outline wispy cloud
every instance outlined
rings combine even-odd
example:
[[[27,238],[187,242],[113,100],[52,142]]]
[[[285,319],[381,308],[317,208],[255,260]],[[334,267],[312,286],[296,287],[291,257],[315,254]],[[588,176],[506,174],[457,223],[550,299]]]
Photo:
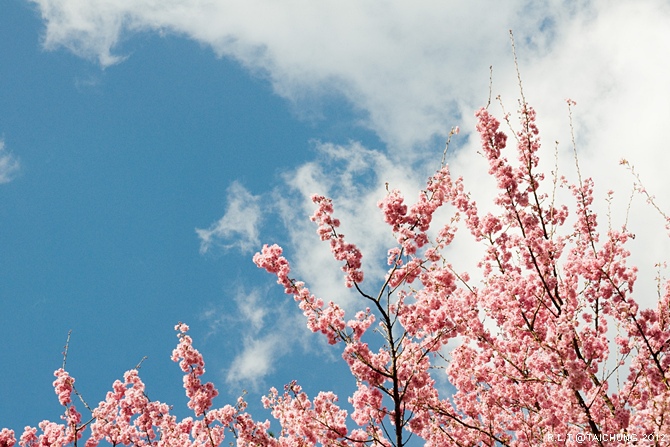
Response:
[[[274,372],[281,359],[296,347],[296,340],[304,339],[303,333],[308,331],[298,313],[288,311],[288,300],[281,302],[269,302],[265,298],[268,293],[267,288],[253,288],[238,287],[232,300],[234,304],[233,309],[214,306],[204,311],[202,317],[210,326],[210,336],[222,330],[227,332],[232,329],[236,335],[236,343],[234,343],[232,359],[224,372],[225,381],[234,389],[250,388],[257,392],[262,386],[266,377]]]
[[[226,382],[231,385],[235,385],[246,384],[251,386],[255,391],[259,389],[263,379],[271,373],[275,371],[275,366],[283,348],[284,353],[286,351],[281,334],[273,332],[261,338],[251,337],[247,337],[243,339],[243,351],[232,360],[230,368],[227,372],[226,378]]]
[[[19,160],[5,149],[4,141],[0,140],[0,184],[9,182],[14,179],[18,172],[20,168]]]
[[[259,248],[260,243],[259,232],[259,225],[262,217],[259,201],[259,197],[252,194],[239,183],[233,182],[227,191],[227,207],[223,217],[207,229],[196,229],[197,234],[201,241],[200,252],[205,254],[213,244],[229,249],[235,247],[246,253]]]

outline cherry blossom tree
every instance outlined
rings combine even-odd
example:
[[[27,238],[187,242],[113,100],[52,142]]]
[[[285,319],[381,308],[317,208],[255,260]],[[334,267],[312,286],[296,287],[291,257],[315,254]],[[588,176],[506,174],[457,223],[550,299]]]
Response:
[[[326,391],[309,398],[296,380],[279,391],[273,387],[261,401],[276,420],[273,433],[270,421],[257,421],[247,412],[244,398],[218,409],[212,405],[217,392],[212,382],[203,383],[204,362],[182,322],[175,327],[180,341],[172,356],[184,373],[184,386],[194,417],[177,420],[166,404],[149,400],[136,368],[114,384],[104,400],[84,417],[73,401],[74,380],[63,367],[55,372],[54,388],[64,411],[61,423],[42,421],[38,427],[26,427],[17,443],[22,447],[96,446],[100,443],[137,446],[216,447],[231,440],[239,446],[403,446],[423,442],[425,446],[670,445],[670,282],[659,282],[657,309],[640,309],[633,294],[637,268],[628,264],[627,244],[634,236],[627,228],[600,230],[593,208],[593,180],[585,178],[571,185],[565,178],[546,179],[539,167],[540,140],[535,111],[524,100],[519,104],[520,131],[513,133],[516,148],[507,148],[508,136],[500,130],[501,123],[485,108],[476,112],[482,152],[498,188],[492,212],[481,212],[460,178],[455,178],[445,163],[429,180],[412,206],[398,190],[390,190],[378,205],[397,242],[388,251],[386,278],[372,285],[364,281],[361,251],[340,232],[331,199],[313,195],[316,211],[312,217],[321,240],[329,243],[334,258],[341,263],[346,286],[359,294],[359,310],[349,318],[341,306],[313,295],[305,283],[292,277],[290,265],[279,245],[264,246],[254,257],[255,264],[273,274],[303,312],[309,330],[323,334],[329,343],[340,346],[356,389],[343,405],[334,393]],[[475,275],[457,269],[458,254],[449,248],[456,236],[469,238],[486,248]],[[12,429],[0,431],[0,447],[13,447],[18,441]],[[439,390],[435,374],[445,374],[454,392]],[[556,187],[571,192],[569,203],[557,203]],[[451,217],[437,221],[436,210],[445,210]],[[626,376],[617,383],[612,379],[619,374]]]

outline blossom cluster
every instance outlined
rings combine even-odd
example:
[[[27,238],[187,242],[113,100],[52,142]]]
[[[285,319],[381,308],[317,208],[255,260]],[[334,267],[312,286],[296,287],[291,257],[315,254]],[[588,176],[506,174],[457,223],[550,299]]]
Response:
[[[586,430],[595,439],[603,439],[602,433],[640,434],[649,433],[670,435],[670,425],[663,415],[670,412],[670,283],[666,287],[657,309],[640,310],[632,295],[638,269],[628,264],[627,242],[633,235],[625,229],[600,233],[593,207],[593,180],[586,178],[571,186],[564,178],[549,187],[568,187],[574,196],[572,228],[567,225],[570,207],[550,197],[539,164],[541,145],[535,110],[523,101],[519,110],[521,129],[515,134],[516,156],[508,160],[507,136],[500,128],[500,122],[485,108],[476,112],[483,155],[499,190],[493,202],[498,211],[480,215],[476,203],[465,193],[463,179],[453,179],[446,165],[430,178],[415,205],[409,205],[399,190],[392,190],[378,204],[398,244],[388,250],[388,275],[376,294],[357,287],[383,339],[373,346],[364,331],[355,337],[337,337],[358,389],[348,400],[354,409],[351,417],[371,444],[400,446],[409,432],[425,440],[427,445],[544,445],[559,435],[572,439]],[[471,284],[468,273],[457,272],[447,257],[461,220],[476,242],[486,245],[480,264],[481,284]],[[337,241],[339,221],[333,217],[332,201],[316,195],[318,231],[322,240],[330,240],[336,260],[345,261],[346,285],[356,284],[347,268],[358,267],[359,253]],[[456,391],[449,397],[439,396],[431,370],[437,361],[446,361],[447,378]],[[625,363],[625,357],[631,358],[628,380],[614,391],[609,380]],[[432,229],[436,210],[450,205],[452,217]],[[612,322],[624,333],[615,339],[618,352],[612,352],[610,341]],[[460,340],[446,358],[444,349],[453,340]],[[341,312],[330,324],[343,321]],[[302,406],[302,417],[307,414],[309,405]],[[345,253],[356,253],[352,263]],[[340,443],[353,438],[340,435]]]
[[[213,383],[210,382],[203,384],[199,378],[205,373],[204,360],[199,351],[193,347],[191,337],[186,334],[189,328],[186,324],[180,323],[174,328],[179,331],[179,335],[180,342],[172,354],[172,360],[179,363],[181,370],[185,373],[184,378],[184,387],[189,398],[188,407],[194,410],[196,416],[204,415],[212,406],[212,399],[219,394]]]
[[[345,273],[345,286],[352,287],[356,284],[362,282],[364,276],[361,267],[362,254],[356,245],[346,242],[343,234],[338,234],[337,229],[340,225],[340,221],[332,217],[333,209],[332,200],[320,195],[312,195],[312,201],[319,206],[310,220],[318,224],[317,232],[323,242],[329,239],[332,253],[335,259],[339,261],[344,261],[342,269]]]
[[[269,247],[266,243],[260,253],[254,254],[253,261],[257,266],[277,275],[277,282],[284,286],[286,294],[292,294],[306,318],[308,328],[314,332],[320,332],[326,335],[330,344],[335,344],[342,338],[342,332],[346,326],[344,319],[344,310],[332,301],[325,308],[323,300],[313,295],[303,282],[295,281],[290,278],[290,266],[286,258],[282,256],[283,250],[275,244]]]
[[[76,446],[87,431],[85,447],[96,447],[102,442],[113,445],[144,447],[216,447],[222,444],[227,432],[237,437],[239,446],[251,440],[265,439],[265,446],[276,446],[268,434],[269,422],[255,423],[246,412],[246,402],[240,398],[236,406],[226,405],[220,408],[213,408],[213,399],[219,393],[211,382],[201,383],[201,377],[205,372],[203,356],[193,347],[191,338],[187,333],[189,329],[187,325],[180,323],[174,327],[178,331],[179,342],[171,358],[177,362],[184,373],[184,387],[189,400],[187,406],[193,410],[195,417],[187,417],[180,421],[171,413],[172,407],[164,403],[151,400],[147,395],[137,369],[126,371],[123,380],[116,380],[103,401],[91,410],[91,418],[85,423],[72,403],[75,380],[62,368],[55,371],[54,389],[60,403],[65,409],[61,424],[44,420],[36,427],[26,427],[17,443],[22,447],[55,447]],[[0,447],[14,447],[17,441],[13,430],[1,429],[0,434]]]

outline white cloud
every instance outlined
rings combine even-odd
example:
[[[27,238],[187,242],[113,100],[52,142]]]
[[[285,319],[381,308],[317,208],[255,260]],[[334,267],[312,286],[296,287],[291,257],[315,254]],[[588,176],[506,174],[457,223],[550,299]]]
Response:
[[[215,306],[211,306],[202,312],[201,318],[209,323],[210,331],[208,335],[212,335],[218,332],[223,328],[233,325],[240,324],[246,333],[254,335],[258,333],[264,325],[269,309],[263,307],[263,302],[262,297],[263,293],[260,289],[254,288],[249,291],[240,285],[236,290],[232,300],[235,305],[236,309],[232,311],[219,305]]]
[[[17,158],[5,150],[4,141],[0,140],[0,184],[9,182],[14,179],[18,172],[20,168],[20,164]]]
[[[201,317],[210,324],[210,336],[224,329],[224,336],[232,329],[235,334],[234,353],[229,365],[224,372],[225,381],[235,390],[240,387],[249,387],[256,391],[260,389],[265,378],[274,371],[281,358],[294,348],[297,340],[305,340],[304,334],[307,330],[302,323],[302,316],[297,313],[287,311],[288,305],[294,304],[286,301],[276,302],[269,302],[264,298],[269,291],[259,288],[250,288],[238,287],[232,300],[235,306],[232,310],[218,305],[207,309]]]
[[[232,385],[244,383],[251,385],[254,390],[257,390],[263,378],[274,371],[274,366],[279,353],[279,349],[282,345],[281,335],[276,333],[272,333],[259,339],[255,338],[245,338],[243,341],[243,351],[233,359],[231,366],[226,375],[226,382]]]
[[[254,196],[239,183],[233,182],[227,192],[227,208],[223,217],[207,229],[196,229],[196,233],[201,240],[200,252],[205,253],[214,243],[227,249],[236,247],[246,253],[259,248],[260,244],[258,227],[262,216],[258,196]]]

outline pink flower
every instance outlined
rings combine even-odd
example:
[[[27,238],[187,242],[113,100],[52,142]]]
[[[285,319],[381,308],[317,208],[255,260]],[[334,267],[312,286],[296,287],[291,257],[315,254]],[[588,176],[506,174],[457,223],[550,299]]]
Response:
[[[12,447],[15,445],[16,441],[15,435],[13,430],[10,430],[6,428],[3,428],[0,432],[0,447]]]
[[[59,401],[61,405],[66,406],[71,403],[71,395],[73,388],[74,378],[70,377],[68,373],[61,368],[55,371],[54,375],[57,379],[53,383],[54,389],[58,397]]]

